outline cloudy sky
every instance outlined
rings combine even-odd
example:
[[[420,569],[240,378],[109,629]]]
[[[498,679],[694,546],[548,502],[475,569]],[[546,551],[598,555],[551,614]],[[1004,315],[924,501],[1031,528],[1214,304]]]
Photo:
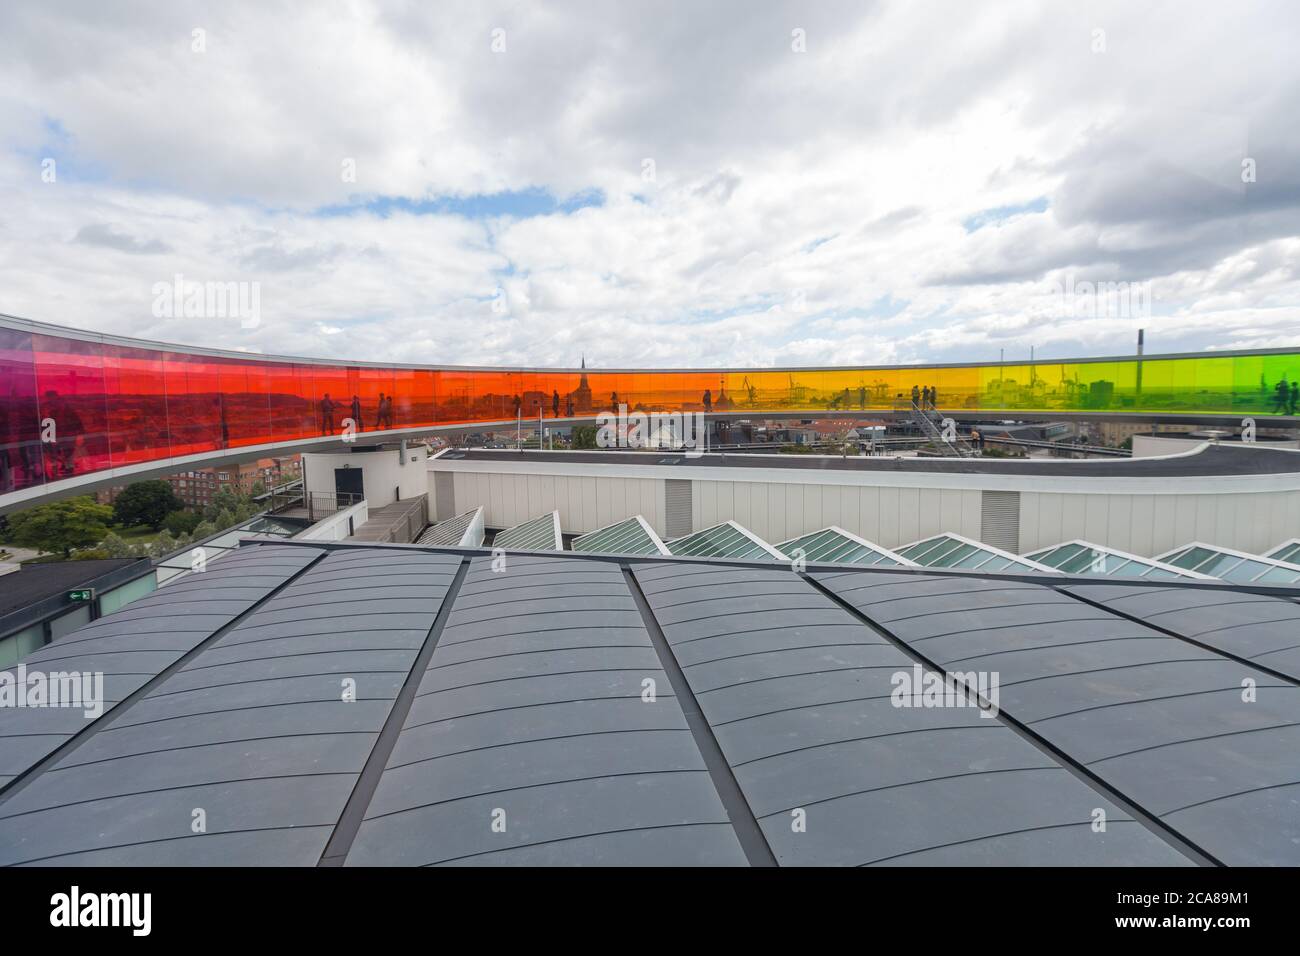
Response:
[[[0,312],[121,334],[252,351],[433,363],[558,365],[681,366],[884,363],[949,360],[1116,354],[1131,351],[1138,327],[1147,328],[1148,352],[1300,345],[1300,6],[1293,1],[1098,3],[964,2],[412,2],[316,4],[9,0],[0,7]],[[160,315],[153,289],[181,274],[187,282],[257,283],[261,322]],[[1087,283],[1127,283],[1130,295],[1087,296]]]

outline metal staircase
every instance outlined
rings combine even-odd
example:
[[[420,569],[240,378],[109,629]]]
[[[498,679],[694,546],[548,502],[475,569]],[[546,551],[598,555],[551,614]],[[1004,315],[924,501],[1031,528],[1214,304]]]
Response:
[[[939,426],[942,420],[932,405],[925,407],[915,401],[911,401],[912,419],[932,443],[947,457],[970,457],[973,453],[956,442],[945,439]]]

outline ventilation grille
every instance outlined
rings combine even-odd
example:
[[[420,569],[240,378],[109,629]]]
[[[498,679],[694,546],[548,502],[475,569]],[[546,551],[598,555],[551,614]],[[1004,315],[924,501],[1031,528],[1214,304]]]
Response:
[[[436,521],[445,520],[456,516],[454,478],[454,474],[450,472],[435,472],[435,514],[432,518]]]
[[[980,540],[984,543],[1015,554],[1019,554],[1020,500],[1020,493],[1007,491],[983,491],[982,495],[981,510],[981,531]]]
[[[687,479],[665,479],[665,538],[670,540],[691,534],[693,529],[692,512],[692,481]]]

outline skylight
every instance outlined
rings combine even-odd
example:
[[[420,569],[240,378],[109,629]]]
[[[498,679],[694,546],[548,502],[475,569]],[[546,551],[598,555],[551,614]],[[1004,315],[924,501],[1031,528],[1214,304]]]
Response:
[[[977,570],[987,573],[1056,573],[1053,568],[953,533],[944,533],[911,544],[897,550],[898,555],[916,564],[926,567]]]
[[[669,553],[678,556],[689,556],[763,559],[784,561],[789,560],[783,553],[732,520],[692,534],[668,543]]]
[[[1300,583],[1300,566],[1285,563],[1274,559],[1200,542],[1194,542],[1158,556],[1158,559],[1171,565],[1235,583],[1246,583],[1288,585]]]
[[[558,551],[563,550],[558,511],[553,511],[498,533],[491,546],[519,550],[541,550]]]
[[[642,516],[637,515],[622,521],[584,534],[572,540],[571,549],[575,551],[614,554],[665,555],[670,553],[667,547]]]
[[[797,551],[802,551],[804,559],[811,562],[829,562],[862,566],[899,567],[913,565],[906,558],[863,539],[837,526],[830,526],[778,544],[776,549],[794,558]]]
[[[1107,577],[1132,577],[1150,580],[1207,579],[1208,576],[1148,558],[1141,557],[1081,540],[1075,540],[1025,554],[1025,558],[1067,574]]]

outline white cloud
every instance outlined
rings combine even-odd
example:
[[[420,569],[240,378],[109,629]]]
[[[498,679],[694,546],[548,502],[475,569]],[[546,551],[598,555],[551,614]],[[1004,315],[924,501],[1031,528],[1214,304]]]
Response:
[[[1143,325],[1152,350],[1300,343],[1300,132],[1300,74],[1288,45],[1300,15],[1286,2],[1240,4],[1230,18],[1210,3],[1165,8],[1020,2],[959,20],[946,5],[883,4],[462,4],[287,7],[271,4],[19,4],[0,9],[0,311],[66,324],[210,346],[364,359],[477,364],[573,364],[581,351],[603,366],[854,363],[994,359],[999,351],[1061,355],[1123,352]],[[470,196],[534,188],[562,197],[597,188],[604,205],[521,220],[391,211],[321,216],[321,208],[384,198]],[[153,318],[150,287],[179,273],[196,280],[260,282],[261,325]],[[1151,316],[1084,318],[1062,312],[1047,287],[1069,275],[1080,281],[1151,282]],[[965,230],[969,217],[1042,198],[1048,207]],[[1257,161],[1258,182],[1240,183],[1242,153]],[[43,157],[58,161],[58,182],[41,181]],[[807,53],[790,50],[792,28],[806,30]],[[206,52],[190,51],[193,28],[206,29]],[[491,52],[493,28],[506,30],[507,52]],[[1093,29],[1106,29],[1107,52],[1092,52]],[[643,181],[643,159],[654,159],[655,182]],[[355,183],[340,176],[344,160],[355,161]],[[498,287],[509,312],[492,309]]]

